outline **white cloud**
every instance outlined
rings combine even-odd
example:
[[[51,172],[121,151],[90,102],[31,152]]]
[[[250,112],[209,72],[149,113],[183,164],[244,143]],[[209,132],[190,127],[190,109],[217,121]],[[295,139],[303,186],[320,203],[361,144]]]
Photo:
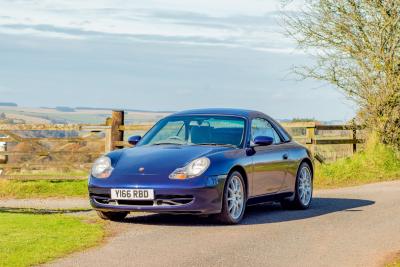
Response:
[[[54,1],[50,0],[30,1],[6,1],[0,2],[0,32],[11,34],[27,34],[55,38],[81,39],[90,37],[93,33],[107,35],[118,35],[118,38],[128,37],[132,39],[144,41],[164,41],[200,45],[216,45],[237,46],[271,52],[283,52],[294,48],[292,43],[281,34],[282,30],[276,22],[276,12],[281,10],[280,0],[238,0],[233,2],[229,0],[195,0],[189,1],[167,0],[126,1],[104,0],[89,1],[73,0]],[[290,10],[296,9],[298,0],[285,8]],[[157,37],[151,40],[148,36]]]
[[[68,34],[60,32],[47,32],[33,29],[29,28],[25,29],[17,29],[1,28],[0,26],[0,33],[3,34],[8,34],[23,35],[27,34],[28,35],[46,37],[51,38],[68,39],[75,40],[79,40],[84,39],[84,37],[71,34]]]

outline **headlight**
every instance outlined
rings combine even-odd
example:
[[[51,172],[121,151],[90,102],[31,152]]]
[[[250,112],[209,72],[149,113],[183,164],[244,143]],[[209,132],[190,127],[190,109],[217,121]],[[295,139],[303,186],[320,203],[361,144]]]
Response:
[[[201,157],[203,158],[196,159],[191,162],[185,166],[186,167],[176,169],[175,171],[170,174],[169,178],[172,179],[182,179],[193,178],[199,176],[205,172],[208,168],[210,165],[210,160],[206,157]]]
[[[108,157],[105,156],[98,158],[94,163],[91,170],[91,175],[97,178],[108,178],[113,170],[113,168],[111,164],[111,159]]]

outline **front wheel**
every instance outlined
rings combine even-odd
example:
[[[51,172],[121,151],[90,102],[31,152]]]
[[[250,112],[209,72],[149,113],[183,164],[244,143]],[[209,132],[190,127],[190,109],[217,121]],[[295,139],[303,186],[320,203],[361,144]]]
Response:
[[[116,221],[120,221],[122,220],[127,216],[128,212],[110,212],[100,211],[96,211],[99,217],[104,220]]]
[[[294,197],[291,199],[285,199],[281,201],[282,208],[293,209],[308,209],[312,201],[313,187],[313,175],[310,167],[308,163],[303,162],[300,166],[297,174]]]
[[[246,203],[246,193],[244,181],[242,175],[238,172],[233,172],[228,178],[225,186],[224,191],[222,202],[222,208],[221,213],[217,215],[217,220],[222,223],[229,224],[235,224],[239,223],[242,219],[245,211]]]

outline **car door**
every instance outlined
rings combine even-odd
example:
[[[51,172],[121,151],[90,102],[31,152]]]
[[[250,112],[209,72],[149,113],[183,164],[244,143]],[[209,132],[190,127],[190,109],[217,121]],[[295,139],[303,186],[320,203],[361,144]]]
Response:
[[[287,166],[286,161],[288,155],[285,146],[276,131],[268,120],[261,118],[254,118],[251,123],[251,143],[256,136],[271,136],[274,140],[273,144],[266,146],[260,146],[254,147],[253,162],[253,196],[268,194],[278,192],[281,188],[286,178]]]

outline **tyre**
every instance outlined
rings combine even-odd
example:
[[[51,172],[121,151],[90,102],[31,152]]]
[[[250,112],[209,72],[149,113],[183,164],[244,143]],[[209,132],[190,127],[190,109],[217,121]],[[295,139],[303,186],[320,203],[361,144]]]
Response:
[[[112,212],[96,211],[99,217],[104,220],[116,221],[120,221],[124,219],[127,216],[128,212]]]
[[[282,207],[288,209],[308,209],[312,201],[313,187],[313,174],[310,167],[308,163],[304,162],[300,166],[297,173],[295,189],[294,197],[287,199],[282,200],[281,203]]]
[[[235,171],[229,175],[225,185],[223,197],[222,202],[222,209],[220,214],[216,215],[216,219],[220,222],[224,224],[238,224],[242,219],[245,211],[247,198],[246,193],[246,189],[243,177],[240,173]]]

